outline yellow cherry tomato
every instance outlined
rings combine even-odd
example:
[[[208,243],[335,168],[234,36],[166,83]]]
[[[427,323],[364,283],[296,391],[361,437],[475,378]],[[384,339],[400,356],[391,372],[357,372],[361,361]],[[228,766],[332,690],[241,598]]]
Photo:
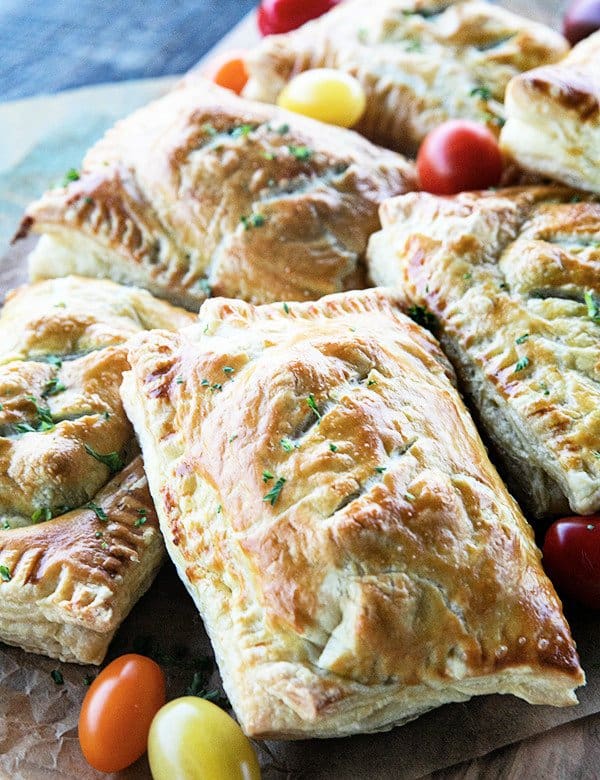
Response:
[[[356,124],[364,112],[366,105],[366,98],[364,90],[358,80],[349,74],[337,70],[324,68],[305,71],[293,78],[285,87],[279,95],[278,104],[282,108],[296,112],[330,124],[346,127],[351,127]]]
[[[159,710],[152,723],[148,739],[148,757],[153,780],[260,780],[260,770],[256,755],[249,741],[244,735],[237,723],[225,712],[214,704],[198,697],[189,696],[173,700]]]

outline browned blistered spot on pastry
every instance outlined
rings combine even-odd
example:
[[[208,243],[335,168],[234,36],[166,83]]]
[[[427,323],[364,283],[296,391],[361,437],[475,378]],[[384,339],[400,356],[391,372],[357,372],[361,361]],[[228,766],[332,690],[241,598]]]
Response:
[[[543,70],[540,76],[532,76],[529,81],[535,89],[560,103],[567,109],[576,111],[582,121],[586,121],[599,112],[600,107],[595,84],[590,78],[571,69],[568,75],[563,79],[557,71]]]

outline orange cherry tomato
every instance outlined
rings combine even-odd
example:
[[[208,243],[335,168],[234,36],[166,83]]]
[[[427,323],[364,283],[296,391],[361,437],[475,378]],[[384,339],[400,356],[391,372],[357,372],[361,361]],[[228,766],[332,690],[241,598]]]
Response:
[[[227,51],[221,55],[217,55],[214,59],[210,61],[204,71],[204,75],[218,85],[231,90],[237,94],[241,93],[247,82],[249,77],[245,62],[246,51],[241,50]]]
[[[135,654],[127,654],[116,659],[103,670],[92,683],[84,699],[79,719],[79,740],[84,757],[92,767],[103,772],[115,772],[123,770],[146,752],[149,729],[154,716],[166,702],[165,679],[161,668],[149,658]]]

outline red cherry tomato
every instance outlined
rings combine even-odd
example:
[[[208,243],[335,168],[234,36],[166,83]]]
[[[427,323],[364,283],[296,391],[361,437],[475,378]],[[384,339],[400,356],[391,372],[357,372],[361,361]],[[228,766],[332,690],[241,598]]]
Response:
[[[117,658],[104,669],[92,683],[84,699],[79,719],[79,740],[83,754],[92,767],[103,772],[119,772],[137,760],[146,751],[149,729],[155,714],[164,704],[166,699],[164,674],[158,665],[150,659],[140,655],[129,654]]]
[[[210,60],[204,70],[204,75],[218,85],[231,90],[240,95],[248,80],[249,76],[245,63],[246,50],[233,50],[216,56]]]
[[[573,46],[574,45],[590,35],[600,28],[600,0],[575,0],[570,5],[564,17],[563,24],[563,32],[565,36]]]
[[[417,158],[417,169],[423,190],[440,195],[448,195],[467,190],[484,189],[498,184],[502,175],[503,160],[496,138],[484,125],[468,120],[451,120],[442,124],[428,134],[420,147]]]
[[[559,592],[566,595],[583,604],[594,609],[600,609],[600,516],[588,517],[575,516],[558,520],[551,525],[546,534],[543,549],[543,561],[544,567]]]
[[[307,22],[322,15],[338,4],[342,0],[262,0],[258,12],[258,26],[263,36],[274,34],[285,33],[295,29]]]

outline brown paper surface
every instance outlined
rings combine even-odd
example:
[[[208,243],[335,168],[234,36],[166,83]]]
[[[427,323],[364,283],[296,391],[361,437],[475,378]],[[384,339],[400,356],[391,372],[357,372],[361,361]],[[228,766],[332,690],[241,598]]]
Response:
[[[600,711],[600,623],[593,614],[573,612],[569,615],[589,684],[579,692],[580,704],[573,708],[534,707],[509,696],[479,697],[465,704],[447,705],[389,733],[330,740],[256,744],[265,780],[285,778],[388,779],[415,778]],[[3,142],[0,152],[0,255],[4,250],[24,205],[73,166],[77,165],[88,145],[119,116],[156,96],[170,84],[166,79],[74,91],[51,98],[39,98],[0,106]],[[80,704],[87,689],[83,679],[97,669],[65,664],[0,644],[0,777],[15,780],[56,780],[64,778],[83,780],[107,777],[89,768],[80,753],[76,729]],[[199,615],[169,562],[164,568],[149,592],[132,611],[112,643],[108,659],[142,647],[156,653],[167,674],[169,697],[183,695],[211,651]],[[24,243],[7,251],[0,261],[0,301],[8,290],[26,280],[25,257],[30,246]],[[113,777],[134,779],[150,777],[145,757],[130,769]],[[248,23],[232,36],[236,46],[248,40]],[[557,9],[562,3],[539,3],[546,20],[552,4]],[[60,668],[65,683],[57,685],[50,674]],[[519,11],[526,4],[533,16],[534,2],[518,3]],[[214,671],[209,686],[218,685],[218,674]]]

